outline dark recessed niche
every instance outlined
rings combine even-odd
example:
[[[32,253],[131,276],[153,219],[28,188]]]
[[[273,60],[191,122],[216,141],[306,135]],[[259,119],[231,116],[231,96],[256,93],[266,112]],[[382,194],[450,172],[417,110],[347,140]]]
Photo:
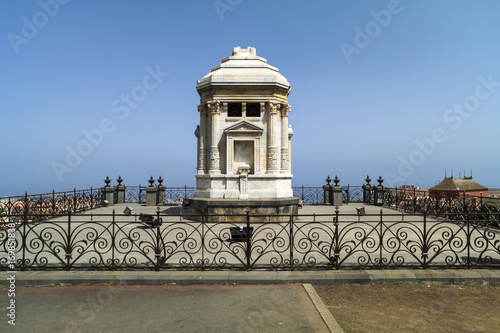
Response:
[[[246,116],[249,117],[260,117],[260,103],[247,103],[246,106]]]
[[[242,117],[242,104],[240,103],[228,103],[228,117]]]

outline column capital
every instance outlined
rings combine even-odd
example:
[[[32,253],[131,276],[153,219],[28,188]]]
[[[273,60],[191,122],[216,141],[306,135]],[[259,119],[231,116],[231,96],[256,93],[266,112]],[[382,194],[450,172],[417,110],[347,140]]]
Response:
[[[281,113],[282,117],[287,117],[289,112],[291,111],[291,106],[288,104],[281,104]]]
[[[199,106],[198,104],[198,112],[201,114],[206,114],[207,108],[204,104],[200,104]]]
[[[266,102],[266,104],[267,110],[269,114],[275,114],[277,113],[278,105],[275,101],[268,101],[270,102]]]
[[[211,102],[207,103],[208,108],[212,114],[220,114],[221,112],[221,105],[220,101],[213,101],[215,102]]]

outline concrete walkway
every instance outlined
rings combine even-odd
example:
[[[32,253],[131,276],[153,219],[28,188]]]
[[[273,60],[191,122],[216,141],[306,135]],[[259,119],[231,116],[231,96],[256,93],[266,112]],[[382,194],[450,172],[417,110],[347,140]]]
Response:
[[[3,315],[0,324],[0,332],[169,332],[322,332],[326,333],[330,331],[317,310],[315,305],[301,284],[281,286],[261,285],[172,286],[99,286],[18,288],[16,292],[16,326],[7,323],[7,317]]]
[[[310,284],[298,283],[327,284],[421,283],[434,284],[500,285],[500,270],[361,270],[289,272],[285,271],[253,271],[249,272],[233,271],[209,271],[205,272],[183,271],[125,271],[111,272],[81,271],[57,272],[53,271],[7,272],[0,272],[1,289],[0,304],[4,310],[0,324],[0,332],[339,332],[343,331]],[[15,327],[9,324],[5,311],[11,300],[15,301]]]

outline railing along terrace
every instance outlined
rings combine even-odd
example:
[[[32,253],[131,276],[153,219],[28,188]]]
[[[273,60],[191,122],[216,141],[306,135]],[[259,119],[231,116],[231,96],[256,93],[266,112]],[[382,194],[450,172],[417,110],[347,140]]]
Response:
[[[90,189],[59,192],[52,191],[52,192],[40,194],[27,194],[0,198],[0,215],[9,214],[13,220],[22,220],[24,215],[28,215],[28,220],[31,220],[30,216],[35,215],[50,213],[51,216],[55,216],[67,211],[80,212],[100,207],[104,204],[103,194],[100,187],[96,188],[91,187]],[[314,204],[323,203],[324,199],[324,191],[322,187],[301,187],[293,187],[293,195],[303,201],[304,204]],[[196,187],[183,186],[185,187],[165,187],[165,196],[160,199],[158,203],[169,202],[178,202],[185,198],[194,197]],[[146,203],[146,191],[144,186],[124,186],[125,190],[125,202],[130,203],[136,202],[141,203]],[[343,202],[361,202],[363,198],[362,186],[349,186],[343,188]],[[117,195],[113,196],[116,202]]]
[[[430,195],[429,191],[423,190],[403,190],[396,188],[384,188],[384,194],[383,205],[408,212],[417,213],[427,213],[439,217],[444,217],[449,219],[466,220],[471,213],[473,217],[478,215],[480,220],[488,219],[492,225],[500,228],[500,220],[497,213],[500,213],[500,198],[467,195],[465,191],[452,195],[438,197]]]
[[[193,197],[196,189],[197,188],[185,186],[183,187],[166,187],[165,192],[165,196],[161,202],[178,202],[185,198]],[[130,203],[142,203],[146,202],[146,191],[144,186],[138,185],[140,186],[126,186],[125,193],[125,202]]]
[[[292,187],[293,191],[293,196],[303,201],[304,204],[320,204],[324,202],[324,191],[323,187],[307,187],[301,186],[299,187]],[[362,186],[353,186],[347,185],[347,187],[343,187],[342,194],[344,203],[355,202],[363,202],[363,191]]]
[[[304,204],[315,204],[324,202],[324,189],[321,187],[309,187],[299,186],[297,187],[292,187],[294,197],[298,198],[303,201]],[[185,198],[195,197],[194,196],[196,188],[185,186],[183,187],[166,187],[165,192],[165,201],[172,201],[173,202],[180,201]],[[125,202],[133,202],[144,203],[146,200],[146,191],[144,186],[138,185],[140,186],[126,186],[125,193]],[[363,202],[363,193],[362,186],[349,186],[343,188],[343,202],[347,203],[352,202]]]
[[[0,215],[3,221],[20,221],[37,219],[42,218],[48,218],[67,213],[68,211],[77,212],[81,212],[100,207],[103,205],[101,189],[96,189],[91,187],[90,189],[59,192],[53,191],[49,193],[39,194],[28,194],[27,192],[22,196],[0,197]]]
[[[477,219],[473,221],[471,214],[467,214],[467,220],[459,222],[433,218],[428,214],[387,214],[383,213],[362,215],[342,214],[337,209],[336,214],[287,216],[280,222],[273,222],[276,215],[243,215],[243,222],[235,222],[233,215],[221,215],[223,222],[216,222],[207,215],[202,216],[201,222],[195,222],[181,215],[156,214],[148,215],[99,214],[70,212],[66,215],[53,218],[52,214],[39,214],[28,220],[26,215],[21,223],[5,223],[8,228],[15,228],[15,247],[7,260],[7,229],[0,229],[0,267],[6,270],[13,256],[17,270],[63,270],[86,269],[125,270],[153,270],[184,269],[209,270],[231,269],[244,270],[268,269],[277,270],[298,270],[359,268],[370,269],[410,267],[415,268],[445,267],[464,268],[500,268],[500,233],[489,225],[489,221]]]

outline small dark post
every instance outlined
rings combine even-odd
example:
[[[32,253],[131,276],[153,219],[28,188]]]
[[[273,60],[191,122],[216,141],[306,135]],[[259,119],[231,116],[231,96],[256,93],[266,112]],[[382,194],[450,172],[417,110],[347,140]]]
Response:
[[[251,250],[250,231],[250,212],[248,209],[246,212],[246,222],[247,226],[245,234],[246,236],[246,241],[247,245],[246,248],[246,265],[247,271],[250,270],[251,260]]]
[[[428,252],[429,248],[427,237],[427,211],[425,208],[423,214],[423,238],[422,251],[423,267],[425,270],[428,266],[427,260],[428,256]]]
[[[72,244],[71,239],[72,232],[71,231],[71,208],[69,208],[68,211],[68,223],[66,245],[65,253],[66,261],[65,269],[69,271],[71,267],[71,257],[72,259],[71,244]]]
[[[56,208],[55,195],[55,191],[53,188],[52,195],[52,215],[55,216],[56,212]]]

